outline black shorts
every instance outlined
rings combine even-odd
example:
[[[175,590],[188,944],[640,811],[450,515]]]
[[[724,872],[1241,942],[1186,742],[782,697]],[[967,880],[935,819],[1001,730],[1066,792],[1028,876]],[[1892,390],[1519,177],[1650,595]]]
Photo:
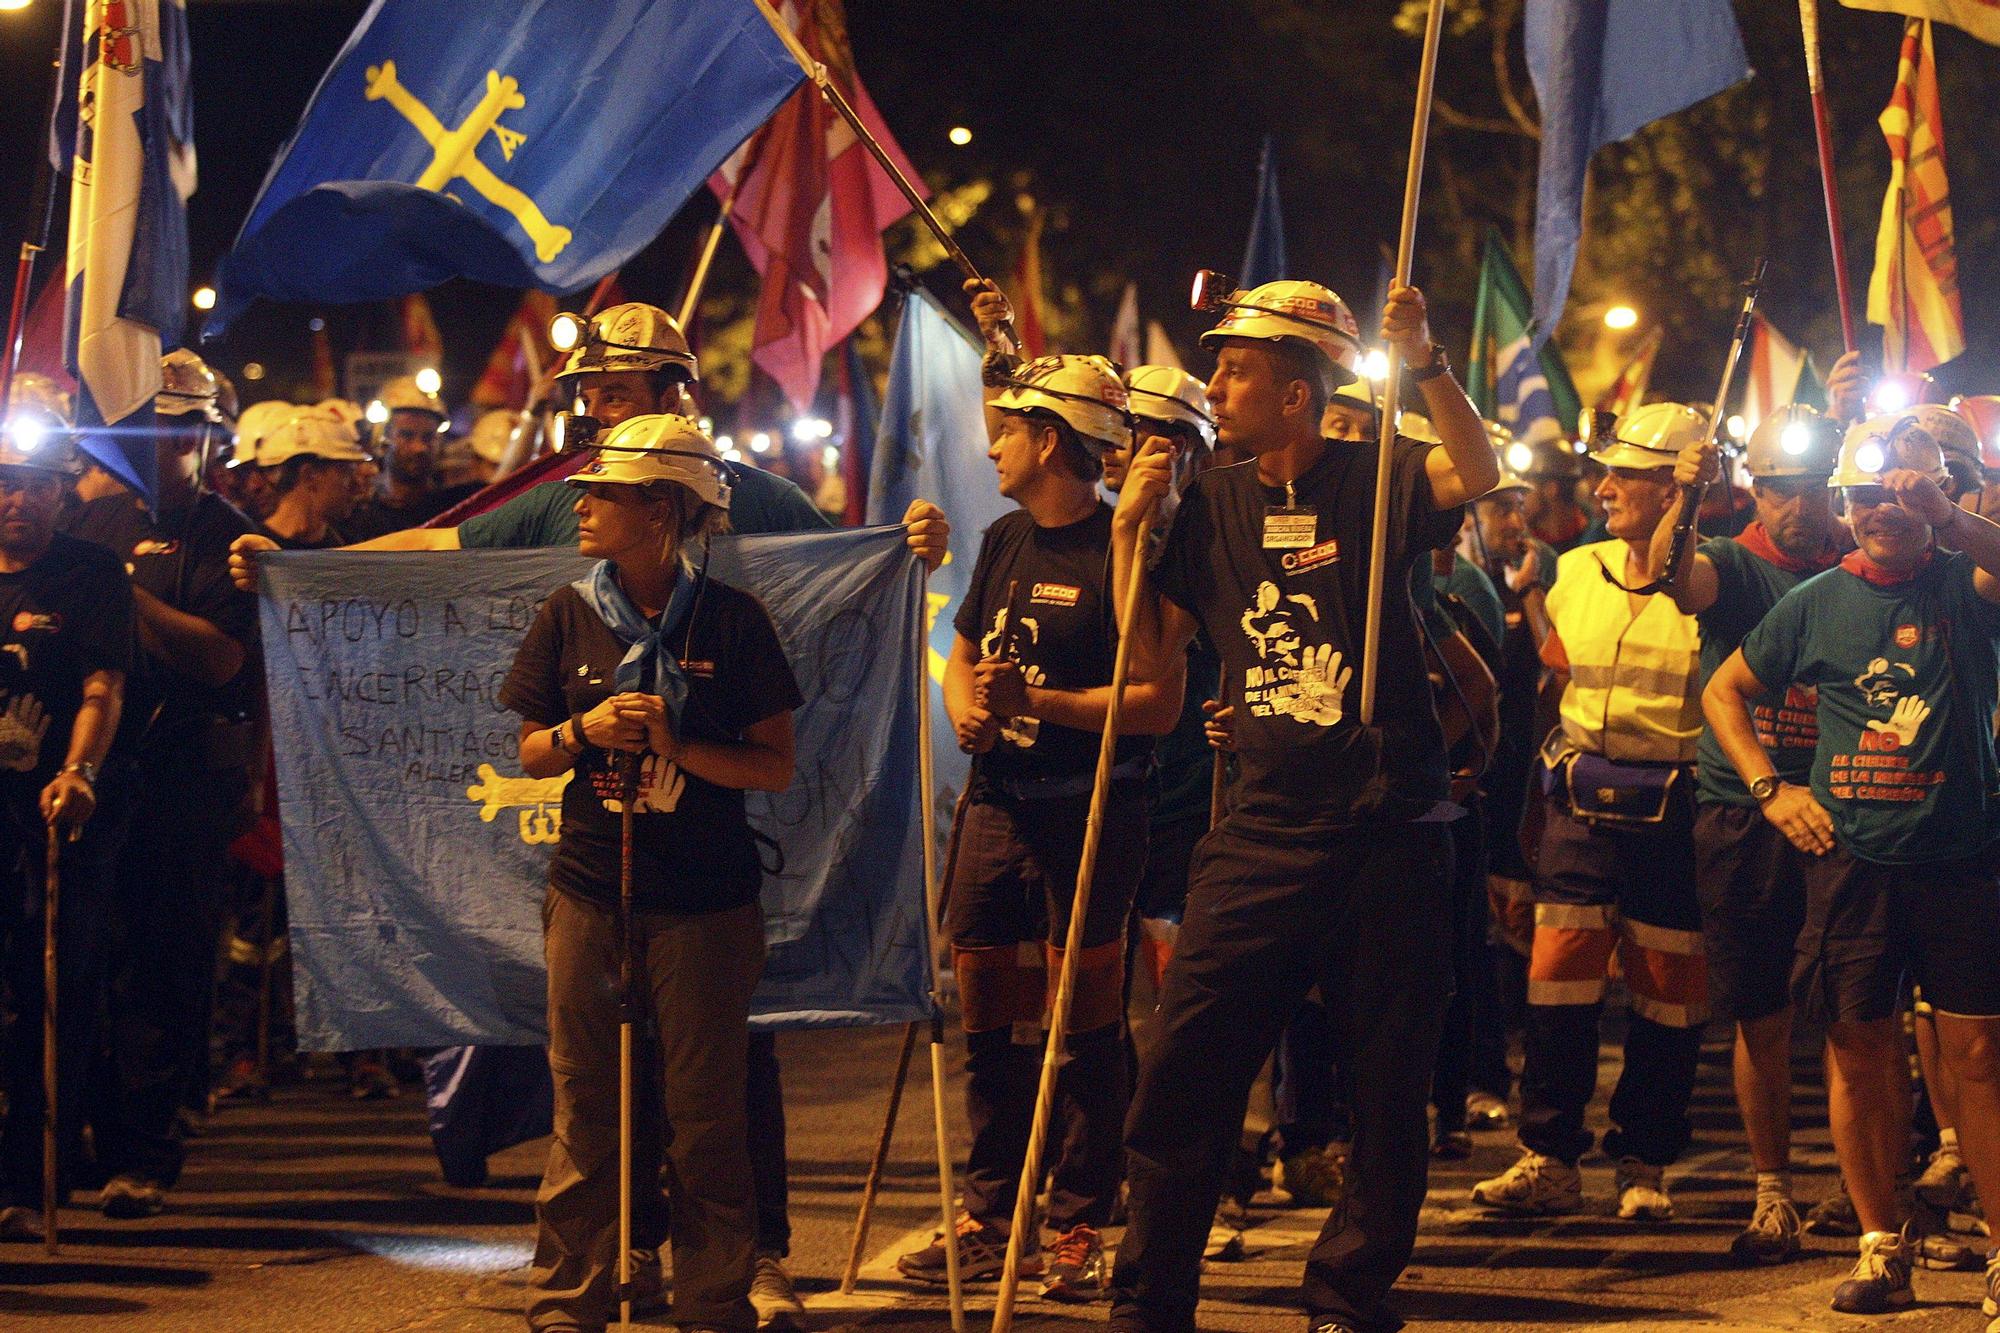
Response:
[[[1208,830],[1208,815],[1204,812],[1191,818],[1151,823],[1148,835],[1145,866],[1136,897],[1136,910],[1142,917],[1178,921],[1182,918],[1188,891],[1188,877],[1195,847]]]
[[[1708,966],[1712,1017],[1726,1021],[1753,1022],[1790,1006],[1790,967],[1806,917],[1806,854],[1797,850],[1757,807],[1705,801],[1698,806],[1694,828],[1696,880]]]
[[[1899,987],[1906,972],[1937,1012],[1968,1017],[2000,1017],[2000,969],[1993,956],[2000,943],[2000,882],[1989,855],[1963,860],[1892,866],[1868,862],[1838,850],[1808,863],[1806,925],[1799,938],[1792,976],[1793,999],[1812,1019],[1863,1023],[1891,1018],[1899,1011]]]

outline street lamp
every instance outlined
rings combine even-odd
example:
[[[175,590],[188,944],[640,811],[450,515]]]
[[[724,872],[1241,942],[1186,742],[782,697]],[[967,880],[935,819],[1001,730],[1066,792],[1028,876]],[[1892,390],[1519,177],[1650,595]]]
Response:
[[[1606,327],[1616,331],[1624,331],[1634,328],[1638,321],[1638,312],[1628,305],[1619,304],[1613,306],[1604,313],[1603,320]]]
[[[31,0],[0,0],[0,11],[18,11],[27,9],[31,3]]]
[[[203,286],[198,288],[192,293],[191,302],[195,309],[204,312],[212,310],[216,303],[217,295],[214,289],[209,286]],[[8,7],[10,0],[0,0],[0,8]]]
[[[969,127],[959,125],[951,128],[948,133],[949,142],[953,145],[959,147],[969,146],[973,136]]]

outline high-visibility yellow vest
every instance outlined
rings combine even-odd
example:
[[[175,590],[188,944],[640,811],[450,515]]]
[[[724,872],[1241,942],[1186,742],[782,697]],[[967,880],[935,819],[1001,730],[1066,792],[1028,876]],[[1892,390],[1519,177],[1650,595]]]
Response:
[[[1560,557],[1558,577],[1545,605],[1569,663],[1570,679],[1559,708],[1563,736],[1569,747],[1625,762],[1693,762],[1702,725],[1699,677],[1699,635],[1695,617],[1681,613],[1664,593],[1646,597],[1635,617],[1628,593],[1606,579],[1604,570],[1626,582],[1627,543],[1614,539],[1574,548]]]

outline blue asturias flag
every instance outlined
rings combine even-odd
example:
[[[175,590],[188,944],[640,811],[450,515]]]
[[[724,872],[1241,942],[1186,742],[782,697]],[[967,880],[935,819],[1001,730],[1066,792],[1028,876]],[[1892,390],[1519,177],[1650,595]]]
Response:
[[[1650,122],[1694,104],[1748,77],[1751,72],[1729,0],[1529,0],[1525,15],[1525,53],[1542,114],[1535,248],[1535,345],[1551,334],[1566,302],[1581,232],[1583,183],[1589,158],[1599,147],[1626,138]]]
[[[1263,144],[1259,163],[1257,197],[1249,236],[1237,280],[1245,289],[1285,278],[1287,261],[1283,224],[1280,206],[1274,144],[1268,135]]]
[[[994,467],[988,458],[979,343],[920,290],[905,298],[885,392],[869,491],[867,522],[898,522],[912,499],[922,497],[938,505],[952,519],[948,561],[929,580],[926,610],[931,682],[932,753],[942,819],[970,771],[942,707],[941,680],[954,639],[953,617],[966,592],[984,531],[1014,506],[999,494]]]
[[[65,361],[78,382],[77,421],[87,453],[149,499],[156,474],[150,438],[91,432],[92,426],[150,427],[152,403],[161,383],[160,354],[182,342],[187,295],[188,251],[185,203],[195,184],[186,17],[181,0],[69,0],[50,151],[54,168],[71,176],[65,331]]]
[[[505,286],[574,292],[612,271],[654,238],[681,205],[802,80],[802,73],[757,7],[746,0],[518,0],[506,6],[469,6],[462,0],[375,0],[314,94],[301,124],[272,168],[218,277],[218,302],[210,327],[217,332],[253,298],[350,302],[391,297],[463,276]]]

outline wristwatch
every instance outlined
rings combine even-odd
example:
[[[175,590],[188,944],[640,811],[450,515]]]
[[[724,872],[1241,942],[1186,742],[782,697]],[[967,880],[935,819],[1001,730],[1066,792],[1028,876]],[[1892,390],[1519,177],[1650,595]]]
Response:
[[[1434,343],[1432,356],[1428,363],[1420,367],[1413,367],[1411,371],[1411,381],[1420,384],[1450,372],[1451,364],[1444,347]]]
[[[1761,805],[1777,793],[1782,782],[1775,774],[1768,774],[1752,781],[1749,785],[1749,791],[1755,801]]]
[[[98,775],[98,769],[96,765],[86,761],[64,765],[58,772],[62,774],[74,773],[82,777],[88,787],[94,788]]]

